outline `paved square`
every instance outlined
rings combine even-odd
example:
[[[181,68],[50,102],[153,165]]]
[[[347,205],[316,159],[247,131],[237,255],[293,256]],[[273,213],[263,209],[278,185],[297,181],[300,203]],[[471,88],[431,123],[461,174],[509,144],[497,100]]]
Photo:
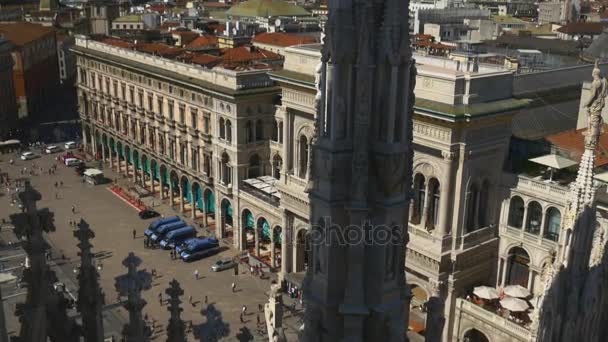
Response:
[[[221,340],[232,341],[258,341],[267,340],[265,333],[259,334],[257,327],[258,304],[267,303],[270,282],[252,276],[241,267],[239,276],[235,276],[231,270],[215,273],[210,271],[210,265],[220,258],[232,257],[236,253],[231,247],[217,255],[190,263],[185,263],[180,260],[172,260],[168,251],[144,248],[143,231],[152,220],[141,220],[138,216],[136,210],[109,191],[107,185],[92,185],[84,183],[74,170],[57,163],[54,159],[58,154],[27,161],[21,161],[13,155],[0,155],[0,172],[8,172],[12,180],[20,177],[19,170],[25,168],[31,169],[32,163],[46,171],[54,164],[58,165],[55,175],[41,174],[29,177],[33,186],[42,194],[42,200],[38,204],[38,208],[48,208],[55,213],[56,232],[46,235],[46,239],[53,249],[54,268],[71,293],[76,296],[77,291],[74,270],[78,265],[77,246],[69,221],[85,219],[97,236],[92,241],[97,264],[101,266],[100,280],[105,296],[106,308],[104,312],[107,336],[112,333],[117,335],[126,319],[126,312],[117,301],[117,294],[114,288],[115,277],[127,272],[121,263],[131,250],[144,261],[140,267],[149,271],[154,267],[158,274],[151,289],[142,294],[148,305],[143,309],[150,319],[156,320],[154,339],[164,341],[166,337],[164,329],[168,321],[169,313],[166,306],[159,303],[159,292],[166,299],[165,290],[172,279],[178,280],[185,292],[182,298],[183,320],[193,322],[194,330],[189,333],[189,341],[215,341],[214,334],[222,334]],[[7,300],[5,306],[8,330],[18,335],[18,327],[14,313],[14,303],[25,300],[24,289],[10,292],[18,294]],[[0,218],[6,218],[19,209],[10,205],[10,196],[6,195],[7,189],[3,185],[0,209]],[[289,340],[297,340],[295,330],[300,322],[295,316],[287,320]],[[160,204],[155,209],[166,215],[175,215],[174,211],[165,204]],[[19,250],[3,247],[0,258],[19,254]],[[246,324],[240,322],[240,313],[243,305],[247,306]],[[120,177],[107,168],[103,170],[108,178]],[[232,293],[231,282],[236,282],[238,292]],[[202,274],[198,281],[193,276],[196,269]],[[2,240],[9,239],[7,232],[2,232]],[[89,162],[88,166],[97,167],[97,162]],[[132,234],[134,228],[137,232],[137,238],[133,239]],[[11,158],[16,162],[11,167],[8,162]],[[63,186],[55,187],[55,182],[63,182]],[[208,299],[208,305],[204,304],[205,295]],[[184,217],[185,222],[191,222],[190,218]],[[119,179],[119,183],[126,183],[125,179]],[[76,209],[75,214],[71,212],[73,205]],[[191,295],[193,304],[188,303]],[[60,255],[67,257],[64,262]],[[261,321],[264,315],[259,313]]]

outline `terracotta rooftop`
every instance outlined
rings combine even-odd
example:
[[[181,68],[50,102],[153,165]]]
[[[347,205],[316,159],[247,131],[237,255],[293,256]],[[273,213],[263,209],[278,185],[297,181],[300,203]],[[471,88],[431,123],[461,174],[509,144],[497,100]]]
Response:
[[[129,49],[133,48],[134,44],[133,44],[129,42],[118,39],[110,38],[105,38],[100,41],[103,43],[117,47]]]
[[[25,22],[12,22],[10,23],[0,23],[0,33],[8,40],[17,46],[23,46],[35,41],[55,32],[55,29],[36,24]]]
[[[197,49],[205,47],[213,46],[217,46],[218,41],[216,36],[208,35],[203,35],[198,37],[191,42],[185,47],[188,49]]]
[[[254,61],[259,61],[263,60],[270,61],[277,61],[283,59],[280,55],[266,50],[253,47],[248,47],[243,46],[225,50],[222,55],[222,59],[224,63],[244,63]]]
[[[561,149],[569,153],[573,159],[580,160],[581,157],[584,151],[584,137],[583,133],[587,130],[585,128],[577,130],[571,130],[548,136],[546,138],[550,143]],[[608,135],[602,134],[600,137],[598,147],[596,153],[596,167],[600,167],[608,164]],[[608,132],[608,124],[603,124],[603,130]]]
[[[263,33],[255,36],[252,41],[256,43],[285,47],[297,45],[306,44],[316,43],[317,41],[314,37],[276,32],[277,33]]]
[[[569,23],[556,30],[561,33],[572,34],[601,34],[604,28],[608,27],[608,23],[594,22],[577,22],[573,23]]]
[[[184,51],[180,48],[172,47],[158,43],[144,43],[142,44],[137,44],[135,47],[136,50],[147,53],[161,56],[167,58],[174,58],[179,55]]]

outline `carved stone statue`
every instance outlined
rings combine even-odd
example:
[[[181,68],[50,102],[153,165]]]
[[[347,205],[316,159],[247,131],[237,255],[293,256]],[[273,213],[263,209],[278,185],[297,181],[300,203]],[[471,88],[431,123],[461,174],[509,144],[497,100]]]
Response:
[[[587,110],[587,142],[592,143],[597,140],[601,132],[602,119],[601,115],[602,111],[605,106],[605,100],[608,95],[608,83],[606,79],[601,76],[601,72],[596,61],[595,67],[592,73],[593,80],[591,84],[590,92],[590,96],[584,104],[584,106]]]

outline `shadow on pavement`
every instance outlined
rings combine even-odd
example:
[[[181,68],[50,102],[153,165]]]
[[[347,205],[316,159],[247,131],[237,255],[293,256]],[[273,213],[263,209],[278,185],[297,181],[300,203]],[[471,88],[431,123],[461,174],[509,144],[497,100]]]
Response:
[[[209,304],[205,309],[201,310],[201,314],[206,318],[206,321],[194,327],[194,337],[201,342],[213,342],[221,340],[223,338],[228,336],[230,332],[230,328],[229,324],[223,321],[222,314],[213,304]]]
[[[240,342],[244,342],[253,341],[254,337],[250,331],[248,327],[244,326],[240,328],[239,332],[236,336],[237,340]]]

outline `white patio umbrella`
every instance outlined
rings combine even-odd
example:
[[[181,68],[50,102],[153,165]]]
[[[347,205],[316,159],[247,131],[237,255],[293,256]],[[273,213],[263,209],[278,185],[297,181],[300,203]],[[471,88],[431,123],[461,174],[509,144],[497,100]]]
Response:
[[[486,286],[478,286],[480,287],[475,287],[473,293],[480,298],[485,299],[490,299],[488,300],[500,298],[499,297],[499,295],[496,289],[492,287]]]
[[[500,305],[504,308],[512,312],[522,312],[526,311],[529,307],[529,304],[525,301],[521,299],[512,297],[506,297],[500,301]]]
[[[530,291],[526,288],[520,285],[510,285],[505,287],[503,291],[507,295],[511,297],[520,298],[526,298],[530,296]]]
[[[578,164],[574,161],[560,156],[555,154],[550,154],[538,157],[529,159],[531,161],[538,164],[551,167],[550,180],[552,180],[553,174],[553,170],[557,169],[557,170],[566,168]]]

